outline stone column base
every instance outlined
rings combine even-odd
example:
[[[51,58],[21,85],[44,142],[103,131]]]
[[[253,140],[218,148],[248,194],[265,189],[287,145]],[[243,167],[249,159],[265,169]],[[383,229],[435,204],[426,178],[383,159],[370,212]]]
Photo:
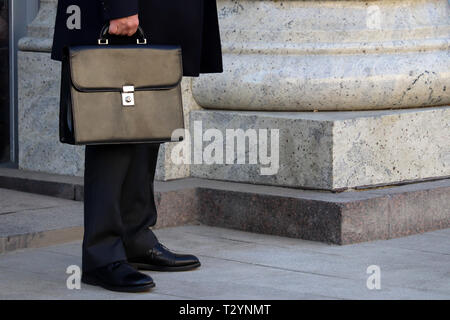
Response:
[[[202,179],[189,178],[166,182],[159,182],[155,184],[158,213],[157,228],[190,224],[203,224],[260,233],[291,237],[343,245],[352,243],[405,236],[450,227],[450,179],[411,184],[387,188],[344,192],[338,193],[246,184]],[[12,169],[0,169],[0,187],[82,201],[83,197],[83,180],[78,177],[63,176]],[[72,220],[64,220],[70,217],[63,214],[58,222],[61,227],[75,227]],[[46,232],[55,232],[55,230],[29,228],[29,221],[25,220],[26,230],[40,231],[40,236],[45,238]],[[19,239],[35,239],[25,234],[18,236],[18,243],[30,243]],[[79,208],[79,228],[82,226],[82,207]],[[2,234],[0,238],[11,239],[12,234]],[[39,224],[46,226],[45,221]]]
[[[222,164],[195,164],[191,166],[191,173],[193,177],[299,188],[334,190],[341,190],[371,186],[389,185],[407,182],[441,178],[450,176],[450,106],[416,109],[340,112],[262,112],[240,111],[191,111],[191,128],[201,124],[203,134],[209,129],[218,129],[226,141],[227,129],[257,130],[262,129],[279,129],[279,170],[273,175],[261,175],[261,168],[267,166],[258,164],[250,164],[247,158],[245,164],[226,164],[225,159],[226,154],[225,145]],[[254,147],[261,141],[251,141],[250,146]],[[211,142],[203,142],[203,152]],[[245,145],[245,154],[249,153],[249,145]],[[269,142],[271,136],[267,134]]]
[[[208,182],[198,188],[196,201],[199,207],[199,221],[204,224],[241,230],[324,242],[342,245],[374,240],[395,238],[450,227],[450,179],[431,182],[420,183],[381,189],[337,193],[300,190],[285,188],[223,182]]]

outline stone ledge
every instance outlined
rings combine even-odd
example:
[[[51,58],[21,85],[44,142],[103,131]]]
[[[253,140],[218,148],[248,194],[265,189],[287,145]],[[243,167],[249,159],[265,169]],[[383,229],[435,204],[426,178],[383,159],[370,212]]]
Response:
[[[5,168],[0,168],[0,188],[3,188],[32,193],[51,196],[71,200],[82,200],[83,188],[83,178],[81,177],[55,174],[50,174],[42,172]]]
[[[380,239],[388,239],[450,227],[450,179],[412,184],[387,188],[336,193],[323,191],[304,190],[191,178],[164,182],[155,182],[156,200],[159,213],[157,228],[198,223],[261,233],[319,241],[341,245]],[[23,175],[34,182],[26,187],[29,193],[47,188],[47,195],[54,191],[54,196],[65,197],[65,193],[57,192],[65,185],[82,191],[82,180],[48,174],[27,172],[11,169],[0,169],[0,184],[2,188],[12,187],[17,190]],[[45,234],[34,231],[21,235],[17,243],[29,243],[29,239],[45,239]],[[77,199],[82,200],[82,194]]]
[[[256,186],[246,184],[228,183],[212,186],[200,186],[198,194],[199,214],[199,221],[208,225],[239,229],[247,231],[291,237],[337,244],[341,245],[380,239],[388,239],[450,227],[450,179],[413,184],[380,189],[336,193],[290,189],[278,187]]]
[[[81,238],[83,233],[83,220],[82,215],[83,205],[81,202],[68,200],[54,197],[5,189],[0,189],[0,253],[19,249],[45,246],[58,243],[76,240]]]
[[[218,129],[225,138],[227,129],[257,130],[262,129],[279,130],[279,170],[273,175],[260,175],[260,165],[234,164],[191,165],[191,176],[202,178],[310,189],[337,190],[371,186],[392,185],[410,181],[418,182],[429,179],[442,179],[450,176],[450,136],[449,132],[450,106],[428,108],[345,112],[263,112],[241,111],[191,111],[190,127],[194,129],[194,122],[201,122],[203,133],[210,129]],[[204,149],[210,142],[203,142]],[[251,143],[258,146],[259,140]]]
[[[0,171],[0,253],[29,248],[42,247],[82,239],[83,233],[83,182],[82,178],[26,171],[15,169],[2,169]],[[195,190],[184,186],[180,189],[166,186],[155,194],[159,215],[157,224],[154,228],[169,227],[196,223],[197,213]]]

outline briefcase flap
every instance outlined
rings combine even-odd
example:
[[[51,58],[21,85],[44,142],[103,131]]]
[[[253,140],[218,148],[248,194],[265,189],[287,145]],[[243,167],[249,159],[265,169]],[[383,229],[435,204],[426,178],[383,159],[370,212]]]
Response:
[[[125,85],[134,86],[134,90],[158,90],[171,88],[178,85],[182,78],[183,72],[182,66],[181,49],[179,46],[154,46],[141,45],[137,46],[88,46],[73,47],[69,48],[69,56],[72,85],[79,91],[87,92],[92,91],[121,91]]]

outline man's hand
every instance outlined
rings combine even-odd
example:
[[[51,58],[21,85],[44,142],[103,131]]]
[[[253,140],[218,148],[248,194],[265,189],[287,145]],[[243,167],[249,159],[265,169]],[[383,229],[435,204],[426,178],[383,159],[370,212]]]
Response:
[[[115,19],[110,21],[109,32],[110,34],[114,35],[131,36],[135,34],[138,28],[139,24],[139,19],[137,14],[135,15],[123,18]]]

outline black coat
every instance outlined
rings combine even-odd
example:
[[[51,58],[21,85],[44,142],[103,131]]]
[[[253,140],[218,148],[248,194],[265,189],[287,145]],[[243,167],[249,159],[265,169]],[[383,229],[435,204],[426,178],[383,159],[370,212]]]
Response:
[[[201,73],[211,73],[222,72],[222,57],[217,12],[216,0],[70,0],[59,0],[55,28],[52,52],[52,59],[61,60],[62,56],[62,48],[66,46],[96,44],[101,29],[104,23],[112,19],[129,16],[139,13],[140,24],[145,32],[150,44],[170,44],[181,45],[183,56],[183,67],[185,76],[197,76]],[[72,16],[72,12],[67,13],[68,7],[75,4],[80,7],[81,24],[79,29],[68,29],[67,24],[68,17]]]

